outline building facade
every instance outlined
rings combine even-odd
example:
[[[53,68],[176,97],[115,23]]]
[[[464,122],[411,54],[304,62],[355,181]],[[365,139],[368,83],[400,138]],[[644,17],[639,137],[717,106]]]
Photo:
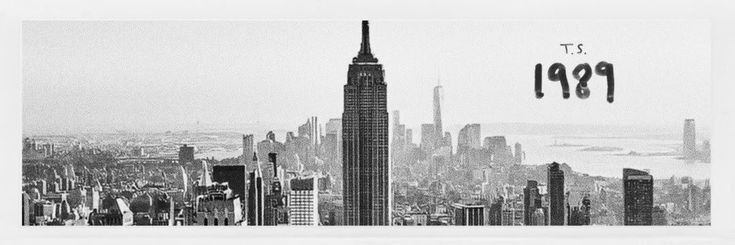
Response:
[[[683,133],[683,146],[682,148],[684,157],[690,159],[695,158],[697,154],[696,143],[696,134],[695,123],[694,119],[685,119]]]
[[[389,225],[389,171],[388,146],[388,130],[389,118],[387,110],[387,86],[384,80],[384,71],[381,65],[371,52],[370,47],[368,21],[362,21],[362,41],[360,51],[349,66],[347,83],[344,87],[344,110],[342,118],[343,158],[343,185],[344,217],[346,225]]]
[[[252,159],[254,165],[256,165],[255,169],[249,174],[248,187],[247,216],[246,214],[247,224],[253,226],[260,226],[264,225],[264,220],[263,216],[265,203],[265,197],[263,183],[262,172],[260,168],[258,163],[258,159],[256,153],[254,153]]]
[[[538,186],[538,182],[533,180],[528,180],[525,188],[524,189],[524,224],[529,225],[534,225],[538,224],[537,219],[535,215],[537,210],[541,207],[542,202],[542,198],[539,192]],[[541,220],[542,224],[544,223],[542,218]]]
[[[180,164],[193,164],[195,159],[194,156],[194,147],[185,144],[179,148],[179,151],[178,160]]]
[[[653,177],[645,171],[627,168],[623,169],[624,207],[624,225],[652,225],[653,194]]]
[[[459,226],[482,226],[486,225],[486,210],[484,205],[478,205],[456,204],[452,204],[453,212],[453,217],[454,225]]]
[[[290,182],[290,193],[288,200],[289,225],[315,226],[319,224],[318,205],[319,201],[318,196],[319,188],[318,190],[317,178],[298,179],[292,179]]]
[[[564,172],[560,168],[560,163],[553,162],[548,165],[548,182],[549,204],[549,224],[553,226],[561,226],[565,224],[565,199],[564,176]]]

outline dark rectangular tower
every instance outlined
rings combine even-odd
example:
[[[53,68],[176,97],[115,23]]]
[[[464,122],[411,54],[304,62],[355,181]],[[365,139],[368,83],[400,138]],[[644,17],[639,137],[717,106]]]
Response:
[[[195,159],[194,156],[194,147],[188,146],[185,144],[179,148],[179,152],[178,157],[179,164],[193,164]]]
[[[264,208],[265,208],[263,183],[262,172],[260,167],[258,161],[256,153],[254,153],[252,157],[252,161],[255,166],[255,170],[249,174],[248,188],[247,217],[247,224],[251,226],[260,226],[264,225]]]
[[[624,205],[624,225],[652,225],[653,193],[653,177],[646,172],[634,169],[626,168],[623,171]]]
[[[368,21],[362,21],[362,41],[360,51],[349,66],[347,83],[344,87],[344,110],[342,118],[343,156],[343,186],[344,220],[346,225],[389,225],[389,190],[388,131],[389,119],[387,109],[387,90],[382,66],[371,52],[370,47]]]
[[[233,193],[234,194],[240,197],[240,200],[246,200],[246,165],[213,165],[212,179],[213,181],[221,183],[227,182]]]
[[[553,162],[548,165],[548,182],[549,204],[549,224],[553,226],[563,226],[565,222],[565,203],[564,176],[564,172],[560,168],[559,163]]]

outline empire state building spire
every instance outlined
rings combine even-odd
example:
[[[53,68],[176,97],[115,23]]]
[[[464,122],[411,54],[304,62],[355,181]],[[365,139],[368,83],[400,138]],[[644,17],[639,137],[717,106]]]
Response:
[[[362,37],[361,46],[359,51],[357,57],[353,58],[353,63],[377,63],[378,59],[374,57],[371,52],[369,36],[369,26],[367,20],[362,20]]]

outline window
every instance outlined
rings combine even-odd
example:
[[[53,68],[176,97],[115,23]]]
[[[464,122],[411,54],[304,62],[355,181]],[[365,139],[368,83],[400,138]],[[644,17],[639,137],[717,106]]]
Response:
[[[227,226],[228,224],[228,218],[225,218],[224,221],[224,225]]]
[[[214,226],[217,226],[218,224],[218,220],[216,217],[214,220]]]
[[[208,225],[208,220],[209,219],[205,218],[204,219],[203,225],[206,226]]]

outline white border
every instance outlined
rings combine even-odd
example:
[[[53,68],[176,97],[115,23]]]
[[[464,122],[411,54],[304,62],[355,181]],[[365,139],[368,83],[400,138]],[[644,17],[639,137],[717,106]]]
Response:
[[[735,201],[735,183],[731,176],[735,171],[735,158],[730,151],[735,145],[735,103],[728,95],[733,91],[735,42],[735,8],[726,1],[675,1],[669,0],[641,1],[625,0],[598,2],[575,0],[551,1],[429,1],[413,0],[397,2],[381,0],[360,1],[326,0],[253,2],[249,1],[210,1],[176,0],[153,2],[145,0],[111,1],[77,0],[67,1],[39,0],[3,2],[0,6],[2,54],[0,101],[1,112],[0,139],[2,177],[0,183],[6,201],[0,202],[0,208],[3,212],[0,228],[0,239],[4,245],[15,242],[50,243],[79,243],[78,238],[89,238],[81,242],[127,244],[139,240],[147,243],[158,242],[161,238],[171,239],[170,243],[199,243],[221,239],[215,242],[296,243],[304,242],[324,244],[381,243],[388,242],[404,244],[408,241],[425,244],[441,243],[448,244],[459,242],[545,243],[549,242],[609,244],[650,242],[672,244],[735,243]],[[21,20],[265,20],[269,19],[319,19],[382,20],[389,19],[412,20],[441,19],[559,19],[583,21],[587,19],[705,19],[710,21],[712,37],[712,67],[714,115],[712,143],[713,160],[712,173],[712,226],[708,227],[425,227],[321,227],[311,228],[277,227],[204,229],[199,227],[132,227],[124,228],[102,227],[63,228],[53,227],[20,227],[20,200],[16,196],[20,189],[21,163],[21,97],[22,91]]]

